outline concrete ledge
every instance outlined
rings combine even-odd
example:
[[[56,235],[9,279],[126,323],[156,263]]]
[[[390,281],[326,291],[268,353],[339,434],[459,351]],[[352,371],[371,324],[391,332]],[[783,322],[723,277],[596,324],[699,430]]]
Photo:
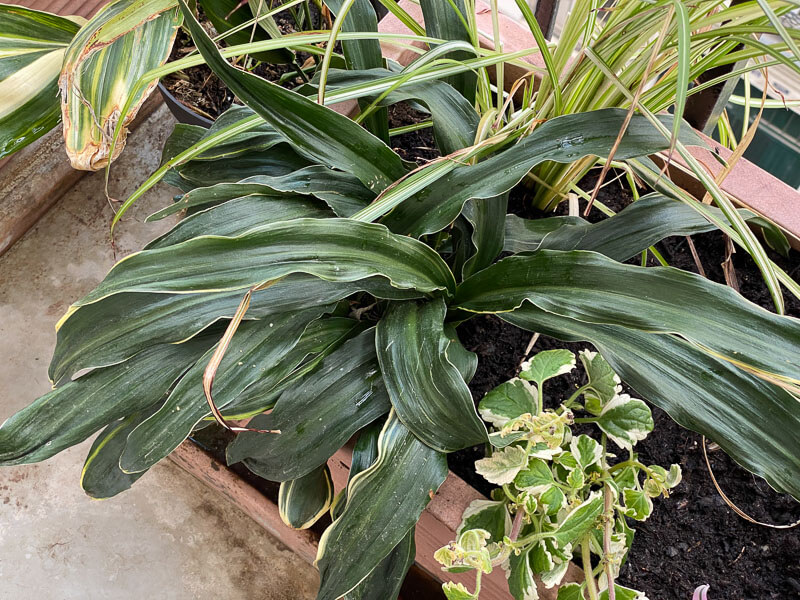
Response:
[[[0,165],[0,189],[2,193],[0,200],[0,257],[34,225],[46,212],[88,172],[73,169],[65,152],[61,126],[59,125],[43,137],[13,155]],[[134,130],[163,102],[159,94],[153,94],[142,106],[130,129]]]

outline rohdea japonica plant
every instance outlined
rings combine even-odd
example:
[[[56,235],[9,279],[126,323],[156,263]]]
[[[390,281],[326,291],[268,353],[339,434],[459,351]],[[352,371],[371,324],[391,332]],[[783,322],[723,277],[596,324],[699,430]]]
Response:
[[[117,1],[77,33],[62,19],[59,51],[71,57],[91,39],[110,40],[114,10],[147,28],[168,14],[172,37],[179,22],[191,33],[199,53],[162,65],[153,52],[102,131],[106,164],[120,148],[125,119],[157,78],[205,62],[244,104],[227,110],[209,129],[179,124],[165,146],[162,166],[119,207],[114,224],[145,191],[163,179],[182,189],[179,198],[150,219],[183,212],[186,217],[165,234],[117,264],[94,290],[73,304],[57,326],[57,346],[48,372],[55,388],[0,426],[0,463],[17,464],[43,460],[99,431],[82,471],[82,486],[93,497],[109,497],[126,489],[191,435],[215,420],[237,433],[227,457],[282,485],[279,499],[282,518],[295,527],[307,527],[329,509],[334,518],[319,545],[320,598],[394,598],[415,554],[414,533],[418,518],[448,474],[447,453],[487,443],[501,456],[535,453],[537,445],[489,432],[476,411],[468,387],[478,358],[461,345],[456,327],[486,313],[530,331],[592,344],[607,365],[643,399],[666,410],[676,421],[705,435],[777,490],[800,497],[799,322],[753,305],[731,289],[675,268],[625,265],[664,237],[720,229],[757,260],[781,312],[782,284],[795,294],[798,286],[769,260],[749,226],[756,216],[735,208],[696,163],[714,205],[698,202],[669,181],[648,157],[704,143],[681,119],[657,112],[670,103],[651,103],[599,49],[586,51],[579,61],[620,94],[620,105],[578,106],[567,81],[547,84],[553,64],[535,93],[529,85],[522,104],[496,90],[488,74],[535,51],[553,59],[548,44],[510,54],[480,49],[472,4],[463,0],[420,0],[427,27],[414,23],[394,1],[383,4],[412,28],[410,34],[378,34],[374,10],[368,0],[330,0],[324,4],[337,16],[331,28],[217,48],[186,3]],[[508,192],[518,184],[542,186],[543,170],[606,162],[614,162],[648,180],[659,191],[642,197],[614,216],[593,225],[579,217],[522,218],[507,214]],[[442,158],[419,166],[406,163],[390,148],[386,107],[407,100],[431,115],[416,127],[431,127]],[[307,84],[291,92],[248,72],[245,57],[282,49],[318,55]],[[594,508],[600,479],[624,496],[626,487],[613,474],[602,454],[572,479],[579,499]],[[356,435],[349,483],[334,496],[326,461]],[[383,59],[380,43],[428,45],[407,68]],[[671,2],[641,4],[668,31],[682,10]],[[572,447],[559,444],[544,464],[561,482]],[[560,523],[547,502],[522,507],[550,529]],[[349,99],[359,101],[361,114],[355,121],[328,108]],[[543,419],[567,419],[538,406],[516,436]],[[45,20],[40,14],[3,8],[20,19]],[[660,87],[685,96],[684,78]],[[642,487],[663,472],[648,465]],[[589,418],[601,417],[583,395]],[[562,546],[549,555],[568,560]],[[707,55],[699,47],[691,65]],[[784,3],[763,1],[780,11]]]
[[[476,584],[473,592],[462,584],[446,583],[443,589],[449,600],[478,600],[482,576],[501,566],[506,571],[509,590],[514,598],[538,599],[537,578],[546,589],[561,584],[574,557],[581,561],[585,581],[568,583],[559,588],[558,600],[613,598],[621,600],[644,599],[644,594],[614,583],[635,536],[625,517],[644,522],[654,509],[652,499],[665,495],[681,481],[681,467],[675,463],[668,468],[641,463],[632,448],[653,430],[652,414],[646,403],[623,393],[620,379],[599,353],[585,350],[578,354],[588,381],[567,398],[545,401],[544,382],[575,369],[575,355],[567,350],[545,350],[523,364],[519,376],[496,387],[481,399],[478,412],[491,426],[492,454],[476,462],[476,470],[491,483],[502,487],[494,491],[491,500],[475,500],[465,512],[457,538],[434,555],[448,572],[476,571]],[[587,433],[572,432],[575,427],[591,427]],[[626,455],[619,458],[609,442]],[[592,564],[592,554],[599,556],[597,567]],[[551,403],[558,408],[544,408]]]

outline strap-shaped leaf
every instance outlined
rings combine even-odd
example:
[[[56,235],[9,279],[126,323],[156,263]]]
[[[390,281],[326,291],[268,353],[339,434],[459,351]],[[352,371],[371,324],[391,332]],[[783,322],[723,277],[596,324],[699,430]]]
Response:
[[[450,341],[444,332],[445,304],[441,299],[418,305],[413,302],[393,303],[377,327],[376,348],[385,384],[398,418],[421,440],[431,447],[442,452],[451,452],[488,441],[486,427],[476,413],[470,392],[460,372],[448,358],[446,352]]]
[[[108,425],[95,439],[85,461],[80,480],[81,486],[85,493],[94,499],[105,499],[110,498],[130,488],[146,471],[135,473],[125,473],[119,466],[120,457],[125,447],[128,434],[140,423],[151,415],[156,409],[158,404],[150,409],[134,414]]]
[[[262,378],[251,384],[222,411],[225,416],[232,419],[243,419],[272,409],[284,391],[299,384],[306,376],[317,371],[325,358],[339,348],[343,343],[365,330],[365,324],[351,319],[340,317],[324,317],[310,324],[297,343],[280,361],[286,365],[298,365],[276,385],[272,378]]]
[[[52,381],[57,381],[82,369],[106,366],[124,361],[143,349],[159,343],[177,343],[192,337],[216,321],[233,317],[244,294],[241,290],[195,294],[128,293],[116,294],[94,303],[73,309],[62,319],[57,329],[57,344],[48,372]],[[386,279],[378,277],[352,282],[330,282],[306,274],[293,274],[265,289],[253,292],[245,319],[261,319],[280,314],[333,303],[359,291],[367,291],[378,298],[397,299],[420,297],[421,293],[394,288]]]
[[[194,144],[212,136],[224,129],[254,115],[253,111],[248,107],[234,104],[215,119],[211,126],[207,128],[202,126],[180,123],[176,123],[162,150],[162,163],[173,158]],[[247,152],[267,150],[286,140],[266,123],[262,122],[251,128],[209,148],[192,159],[192,161],[212,160],[236,156]]]
[[[404,85],[391,92],[379,103],[382,107],[409,100],[419,101],[427,107],[431,113],[436,142],[443,154],[449,154],[459,149],[472,145],[480,117],[472,105],[458,92],[453,87],[442,81],[429,81],[422,84]],[[347,87],[361,84],[392,76],[392,72],[386,69],[373,69],[357,71],[347,70],[331,70],[328,77],[328,88],[333,89]]]
[[[241,324],[230,344],[216,372],[214,391],[215,404],[220,408],[227,406],[244,390],[258,380],[270,379],[276,384],[293,370],[302,357],[293,364],[286,364],[282,359],[295,346],[310,322],[326,311],[325,306],[298,312],[278,315],[269,320],[252,321]],[[178,447],[191,433],[200,421],[211,414],[203,389],[203,374],[217,346],[207,351],[178,383],[164,404],[157,412],[134,429],[128,437],[127,445],[120,460],[120,466],[124,471],[132,473],[146,470]]]
[[[181,19],[175,0],[118,0],[103,7],[77,34],[67,50],[59,83],[62,96],[62,113],[67,154],[76,169],[95,170],[102,168],[122,150],[127,132],[124,126],[132,121],[141,105],[157,85],[157,78],[137,92],[126,114],[120,114],[139,78],[148,71],[164,63],[169,56]],[[119,120],[124,123],[116,143],[113,157],[109,157],[112,135]]]
[[[176,166],[165,176],[164,181],[185,191],[200,187],[205,187],[224,182],[233,183],[249,177],[258,176],[285,177],[296,171],[309,166],[309,161],[293,150],[289,144],[283,142],[265,150],[253,150],[234,156],[208,160],[192,161]]]
[[[205,0],[200,3],[206,17],[214,26],[217,32],[223,33],[252,19],[254,15],[247,2],[243,3],[239,0]],[[249,26],[242,30],[227,36],[224,41],[228,45],[236,45],[271,39],[265,28]],[[253,53],[252,56],[258,60],[274,64],[289,63],[293,58],[293,53],[287,49],[277,49],[275,50]],[[271,9],[272,4],[266,0],[262,0],[262,12],[266,12]]]
[[[212,69],[239,98],[289,141],[296,151],[321,164],[333,166],[356,176],[371,190],[380,191],[405,174],[405,169],[399,156],[384,143],[348,118],[301,95],[233,67],[222,57],[213,43],[184,2],[180,0],[180,5],[185,17],[185,22],[200,52]]]
[[[507,215],[505,219],[505,241],[503,250],[514,253],[530,252],[542,249],[563,250],[589,250],[598,252],[618,261],[625,261],[668,236],[687,236],[714,230],[717,228],[690,206],[662,195],[654,193],[643,197],[625,208],[616,215],[593,224],[579,217],[553,217],[542,219],[523,219],[515,215]],[[709,211],[724,221],[721,210],[708,206]],[[749,211],[739,211],[745,219],[755,218],[754,214]]]
[[[359,70],[384,67],[384,61],[380,41],[376,39],[365,39],[361,40],[348,40],[342,41],[342,47],[348,70]],[[376,13],[370,0],[355,0],[351,6],[342,23],[341,32],[378,32],[378,22]],[[389,142],[388,111],[382,108],[366,118],[363,122],[367,129],[385,142]],[[338,18],[345,0],[326,0],[325,3]],[[368,103],[360,98],[359,103],[362,108]]]
[[[60,111],[57,99],[58,89],[57,81],[68,44],[79,29],[79,17],[67,18],[18,6],[2,4],[0,8],[0,158],[15,152],[45,134],[57,124],[60,118]]]
[[[110,423],[151,406],[162,398],[176,379],[214,342],[207,338],[199,338],[181,345],[160,345],[144,351],[124,364],[94,371],[49,392],[5,421],[0,428],[0,464],[17,464],[38,462],[82,441]]]
[[[298,218],[325,218],[333,215],[321,201],[306,197],[285,198],[270,196],[246,196],[232,200],[196,213],[182,220],[168,232],[146,245],[145,249],[161,248],[174,245],[202,235],[232,236],[241,235],[273,222],[286,221]]]
[[[414,562],[416,553],[415,536],[415,527],[412,528],[395,548],[372,570],[369,575],[352,590],[342,596],[342,600],[396,600],[408,571]]]
[[[178,201],[148,217],[148,221],[157,220],[185,209],[191,211],[208,207],[232,199],[248,195],[279,196],[292,196],[296,194],[310,195],[325,201],[340,217],[349,217],[372,201],[375,195],[364,187],[356,178],[340,171],[335,171],[319,165],[314,165],[293,172],[284,176],[253,176],[234,183],[220,183],[207,187],[201,187],[190,190]]]
[[[280,516],[284,523],[294,529],[307,529],[319,520],[327,511],[333,499],[333,484],[328,465],[324,464],[309,473],[297,479],[282,482],[279,489],[278,504]]]
[[[354,281],[380,276],[389,280],[393,286],[402,289],[414,289],[424,293],[454,290],[453,275],[440,256],[428,246],[411,238],[390,233],[384,226],[345,219],[297,219],[290,222],[273,223],[254,232],[235,237],[200,237],[175,246],[135,253],[118,262],[103,281],[75,306],[82,306],[122,292],[197,293],[249,288],[298,272],[308,273],[329,281]]]
[[[257,416],[251,423],[254,428],[279,429],[281,434],[267,435],[251,432],[241,433],[227,448],[228,463],[243,461],[249,469],[268,480],[284,481],[301,477],[325,462],[357,431],[387,412],[391,406],[381,379],[374,348],[374,330],[370,329],[345,343],[324,360],[320,369],[307,377],[298,385],[285,390],[270,414]]]
[[[490,265],[504,249],[504,242],[505,232],[508,226],[506,214],[508,202],[508,194],[502,194],[494,198],[467,201],[464,206],[464,216],[469,222],[472,227],[471,243],[474,250],[464,265],[461,275],[465,278]]]
[[[459,306],[473,312],[504,312],[520,307],[526,300],[538,307],[558,315],[596,324],[619,325],[648,332],[674,333],[715,355],[769,377],[776,377],[795,385],[800,384],[800,320],[771,313],[745,299],[729,287],[714,283],[700,276],[674,268],[646,268],[621,264],[595,252],[542,250],[531,255],[517,255],[502,260],[465,281],[459,288],[456,301]]]
[[[718,443],[732,458],[752,472],[763,477],[776,489],[800,499],[800,440],[796,434],[800,427],[796,398],[784,390],[744,372],[727,362],[713,357],[676,336],[665,334],[653,334],[619,326],[591,324],[560,316],[527,304],[513,312],[500,315],[506,321],[518,326],[569,341],[588,341],[594,344],[623,380],[645,399],[668,412],[673,419],[683,426],[699,432]]]
[[[464,0],[441,1],[437,0],[421,0],[420,4],[423,14],[425,25],[426,35],[447,40],[459,40],[472,43],[467,25],[469,17]],[[447,81],[465,97],[469,103],[473,103],[475,98],[477,77],[474,72],[466,72],[450,77]],[[472,57],[467,52],[458,51],[447,57],[457,61]]]
[[[504,151],[496,153],[475,165],[458,166],[394,209],[383,221],[394,231],[416,236],[435,232],[445,227],[454,220],[467,200],[475,198],[491,198],[509,191],[535,166],[546,160],[564,163],[569,163],[591,155],[606,156],[615,142],[627,113],[621,109],[604,109],[595,111],[560,116],[547,121],[518,143]],[[641,115],[634,115],[615,153],[615,159],[620,160],[645,155],[668,148],[669,141]],[[702,141],[687,126],[681,128],[681,141],[686,145],[703,145]],[[668,126],[673,122],[670,115],[658,117]]]
[[[320,541],[316,562],[322,578],[317,600],[335,600],[355,588],[403,539],[414,526],[425,507],[446,478],[448,473],[445,455],[423,444],[392,412],[379,438],[378,459],[372,466],[355,477],[348,485],[348,499],[344,511],[325,532]]]

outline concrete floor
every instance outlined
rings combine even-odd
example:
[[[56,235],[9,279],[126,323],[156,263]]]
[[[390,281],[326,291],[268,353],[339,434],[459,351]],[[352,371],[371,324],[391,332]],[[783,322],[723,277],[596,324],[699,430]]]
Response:
[[[146,598],[165,600],[301,599],[314,597],[319,579],[315,570],[266,533],[237,508],[168,461],[158,464],[127,492],[107,501],[94,501],[85,496],[79,486],[80,471],[90,444],[90,440],[40,464],[0,469],[0,600],[124,600]],[[46,371],[55,341],[54,325],[68,306],[98,283],[115,261],[107,232],[112,212],[104,197],[102,172],[85,177],[21,240],[0,259],[0,422],[51,388]],[[161,149],[174,121],[163,106],[131,136],[128,146],[112,171],[111,191],[116,197],[125,198],[157,165]],[[115,233],[117,259],[135,250],[168,227],[170,223],[144,224],[145,216],[168,203],[174,189],[163,186],[153,190],[130,211]]]

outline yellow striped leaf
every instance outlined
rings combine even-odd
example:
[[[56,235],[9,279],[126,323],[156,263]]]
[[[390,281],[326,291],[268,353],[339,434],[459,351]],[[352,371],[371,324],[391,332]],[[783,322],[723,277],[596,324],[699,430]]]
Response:
[[[0,158],[9,155],[30,143],[54,127],[59,121],[57,81],[67,47],[79,29],[83,19],[76,17],[66,18],[18,6],[0,4]]]
[[[97,170],[105,167],[110,160],[114,160],[123,149],[128,125],[157,84],[157,78],[141,89],[134,89],[137,80],[146,72],[164,63],[169,55],[182,18],[174,0],[118,0],[101,9],[78,33],[67,48],[59,84],[62,101],[61,106],[67,152],[74,168],[85,170]],[[121,119],[122,125],[113,152],[113,156],[109,156],[115,129]]]

